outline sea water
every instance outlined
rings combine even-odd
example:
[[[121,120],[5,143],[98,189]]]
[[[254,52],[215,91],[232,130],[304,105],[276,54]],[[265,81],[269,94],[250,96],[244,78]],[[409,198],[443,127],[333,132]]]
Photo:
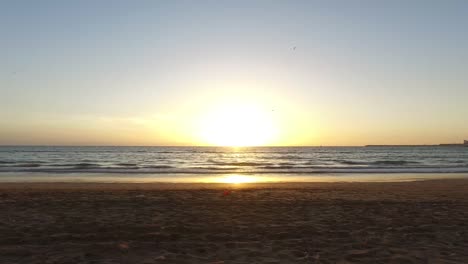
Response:
[[[451,147],[433,146],[411,147],[243,147],[239,148],[229,147],[84,147],[20,146],[0,146],[0,181],[5,180],[11,181],[32,178],[42,179],[46,174],[48,179],[76,179],[87,180],[106,179],[110,181],[139,179],[165,181],[177,181],[183,178],[195,181],[206,179],[211,179],[215,176],[229,177],[229,175],[254,175],[261,179],[277,179],[284,181],[295,179],[308,180],[315,180],[332,176],[345,179],[364,177],[376,180],[396,178],[401,179],[410,179],[422,174],[443,177],[447,175],[468,174],[468,147]]]

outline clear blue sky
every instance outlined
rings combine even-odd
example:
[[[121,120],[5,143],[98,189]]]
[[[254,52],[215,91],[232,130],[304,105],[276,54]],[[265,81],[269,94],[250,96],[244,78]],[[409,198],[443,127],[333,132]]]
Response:
[[[193,132],[194,120],[210,111],[208,106],[234,98],[238,101],[254,101],[268,109],[275,109],[282,136],[272,143],[302,145],[414,144],[462,141],[468,134],[468,1],[147,1],[18,1],[0,2],[0,144],[172,145],[177,144],[199,144]]]

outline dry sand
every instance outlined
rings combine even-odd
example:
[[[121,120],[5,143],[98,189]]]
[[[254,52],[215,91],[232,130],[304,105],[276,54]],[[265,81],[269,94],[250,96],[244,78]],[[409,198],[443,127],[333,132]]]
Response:
[[[388,183],[321,183],[234,185],[210,184],[161,184],[23,183],[0,183],[0,263],[232,263],[468,263],[468,180],[439,180],[435,181]]]

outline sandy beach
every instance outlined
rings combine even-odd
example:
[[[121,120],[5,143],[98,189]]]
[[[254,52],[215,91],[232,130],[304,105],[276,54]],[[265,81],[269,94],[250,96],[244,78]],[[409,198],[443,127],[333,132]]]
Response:
[[[0,183],[0,263],[219,263],[468,263],[468,180],[432,180],[430,181],[387,183],[284,183],[231,185],[227,184],[158,184],[52,183]]]

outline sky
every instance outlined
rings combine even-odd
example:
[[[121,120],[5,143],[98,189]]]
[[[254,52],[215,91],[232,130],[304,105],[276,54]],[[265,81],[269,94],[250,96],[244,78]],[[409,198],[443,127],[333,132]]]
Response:
[[[210,145],[223,144],[304,145],[427,144],[460,142],[468,137],[468,1],[367,1],[363,0],[321,1],[109,1],[24,1],[0,1],[0,145]]]

